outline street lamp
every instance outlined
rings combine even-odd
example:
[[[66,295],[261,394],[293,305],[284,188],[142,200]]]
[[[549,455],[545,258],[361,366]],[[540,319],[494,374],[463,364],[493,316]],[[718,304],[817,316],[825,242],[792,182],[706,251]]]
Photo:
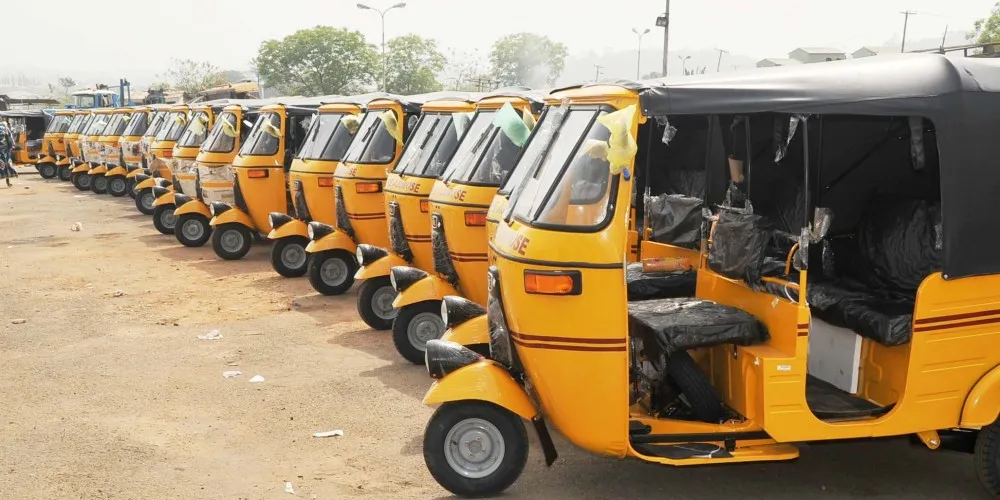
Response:
[[[387,82],[387,66],[385,50],[385,14],[394,9],[407,7],[405,2],[400,2],[384,10],[380,10],[361,3],[356,4],[358,9],[365,10],[370,10],[379,14],[381,18],[381,33],[382,43],[381,43],[383,74],[382,90],[386,92]]]
[[[690,59],[692,57],[690,56],[682,56],[677,56],[682,62],[683,75],[687,75],[686,70],[686,61]]]
[[[636,34],[638,39],[637,50],[637,73],[636,80],[640,79],[641,52],[641,47],[642,37],[651,31],[648,28],[641,32],[639,32],[636,28],[632,28],[632,32]]]

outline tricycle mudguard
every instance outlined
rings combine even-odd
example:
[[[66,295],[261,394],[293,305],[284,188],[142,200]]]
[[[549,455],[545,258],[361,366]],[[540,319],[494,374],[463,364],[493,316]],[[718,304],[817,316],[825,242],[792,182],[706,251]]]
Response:
[[[270,240],[276,240],[292,236],[308,237],[308,225],[303,221],[299,219],[293,219],[276,228],[278,229],[273,229],[268,233],[267,238]]]
[[[353,240],[341,231],[333,231],[333,232],[317,240],[313,240],[307,245],[306,250],[309,253],[318,253],[326,251],[339,250],[344,250],[354,255],[356,251],[357,246]]]
[[[116,166],[106,172],[105,176],[109,177],[114,176],[125,176],[128,172],[124,167]]]
[[[102,175],[106,173],[107,171],[107,167],[103,164],[101,164],[89,170],[89,174],[92,175]]]
[[[142,181],[137,184],[135,188],[136,192],[146,189],[151,189],[157,185],[155,178],[150,178]]]
[[[65,156],[55,162],[56,166],[66,166],[71,164],[71,159]]]
[[[174,198],[175,192],[171,191],[161,196],[156,198],[153,204],[154,207],[157,207],[165,205],[175,205]]]
[[[199,200],[191,200],[183,205],[175,208],[174,215],[177,217],[187,214],[195,213],[203,215],[207,220],[212,218],[209,207],[203,202]]]
[[[408,266],[408,264],[404,259],[393,253],[389,253],[371,263],[367,263],[359,268],[355,275],[355,280],[365,280],[373,278],[389,276],[391,268],[395,266]]]
[[[482,360],[459,369],[434,382],[423,399],[423,404],[430,405],[467,400],[477,400],[486,401],[502,407],[529,421],[538,415],[538,411],[523,388],[511,376],[507,371],[494,361]]]
[[[89,172],[89,164],[85,163],[81,163],[72,169],[72,173],[85,173]]]
[[[452,341],[464,346],[480,345],[489,343],[488,317],[485,314],[468,320],[460,325],[446,330],[441,339],[445,341]]]
[[[144,174],[144,171],[141,169],[134,169],[126,174],[126,178],[133,178],[138,175],[140,174]]]
[[[217,215],[210,220],[210,226],[214,227],[230,223],[235,223],[240,224],[254,231],[256,231],[254,224],[248,214],[237,208],[233,207]]]
[[[960,427],[965,428],[977,429],[994,423],[1000,414],[1000,367],[995,367],[976,382],[966,399],[961,416]]]
[[[56,163],[56,159],[46,154],[36,160],[36,165],[46,163]]]
[[[447,295],[461,296],[461,294],[449,283],[437,276],[429,275],[408,286],[404,291],[398,293],[392,304],[393,308],[401,308],[419,302],[434,300],[440,301]]]

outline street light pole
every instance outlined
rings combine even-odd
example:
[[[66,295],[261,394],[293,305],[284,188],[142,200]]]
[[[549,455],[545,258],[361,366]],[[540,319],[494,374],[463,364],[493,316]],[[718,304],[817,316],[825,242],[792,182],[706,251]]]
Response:
[[[665,10],[663,16],[657,19],[657,26],[663,27],[664,31],[663,47],[662,70],[663,77],[667,77],[668,57],[669,30],[670,0],[665,0]]]
[[[638,39],[637,50],[637,67],[636,78],[637,80],[641,78],[641,51],[642,37],[646,34],[650,32],[649,27],[640,33],[636,28],[632,28],[633,33],[637,35]]]
[[[394,9],[407,7],[405,2],[400,2],[389,7],[389,8],[382,10],[376,9],[361,3],[356,4],[358,9],[365,10],[370,10],[379,14],[381,19],[381,53],[383,74],[382,89],[383,91],[387,91],[387,64],[386,55],[385,32],[385,15],[390,11]]]
[[[686,61],[690,59],[692,57],[690,56],[683,56],[683,57],[678,55],[677,57],[682,61],[682,70],[684,75],[687,75],[686,68]]]

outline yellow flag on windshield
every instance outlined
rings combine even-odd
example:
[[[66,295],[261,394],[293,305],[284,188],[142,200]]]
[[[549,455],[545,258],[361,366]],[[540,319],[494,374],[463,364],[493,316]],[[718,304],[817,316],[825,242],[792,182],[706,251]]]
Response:
[[[395,114],[392,110],[387,110],[378,116],[384,123],[389,134],[399,143],[403,143],[403,136],[400,123]]]
[[[629,165],[637,153],[638,149],[637,144],[631,133],[637,107],[633,104],[621,110],[598,117],[598,122],[610,131],[610,137],[608,141],[607,158],[611,172],[616,175]]]
[[[231,138],[235,138],[239,135],[233,123],[229,117],[225,117],[221,122],[222,132],[227,136]]]
[[[357,132],[360,126],[360,121],[356,115],[350,114],[346,114],[340,118],[340,121],[343,126],[345,126],[351,136],[354,136]]]

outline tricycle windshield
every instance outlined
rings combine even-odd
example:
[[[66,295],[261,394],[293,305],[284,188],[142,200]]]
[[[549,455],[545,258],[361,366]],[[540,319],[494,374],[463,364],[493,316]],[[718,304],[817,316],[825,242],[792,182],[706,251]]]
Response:
[[[156,136],[162,127],[165,120],[170,113],[164,112],[155,112],[146,129],[146,132],[142,135],[145,137],[152,137]]]
[[[522,149],[509,137],[504,129],[493,124],[496,111],[479,112],[470,129],[469,134],[462,143],[449,170],[448,180],[452,182],[489,186],[500,186],[510,174]]]
[[[122,135],[130,137],[139,136],[143,135],[146,131],[148,126],[148,120],[147,122],[148,114],[146,113],[133,113],[125,130]]]
[[[128,125],[128,121],[132,114],[122,113],[124,114],[117,114],[113,116],[112,120],[107,127],[103,135],[110,136],[120,136]]]
[[[299,153],[300,159],[311,160],[340,161],[344,156],[354,136],[351,126],[344,123],[344,118],[350,115],[352,120],[354,116],[343,113],[322,113],[312,124],[311,128]]]
[[[441,175],[455,151],[462,131],[457,130],[463,120],[456,120],[452,113],[425,113],[421,118],[412,137],[409,141],[395,172],[401,174],[428,177],[436,177]]]
[[[109,122],[110,115],[95,115],[95,118],[91,124],[87,129],[86,134],[88,136],[94,136],[101,135],[101,132],[105,129]]]
[[[232,151],[235,146],[236,139],[239,135],[239,124],[235,113],[231,112],[223,112],[217,119],[215,124],[202,144],[201,151],[213,153],[227,153]]]
[[[204,141],[208,133],[209,115],[204,111],[199,111],[193,114],[188,125],[184,130],[177,143],[179,147],[199,147]]]
[[[242,146],[239,153],[241,155],[252,155],[265,156],[277,154],[280,143],[281,129],[281,115],[275,112],[262,113],[247,136],[246,141]]]
[[[48,133],[64,133],[68,129],[71,122],[73,118],[69,115],[56,115],[46,131]]]
[[[80,114],[75,116],[74,116],[68,129],[67,128],[67,132],[72,134],[79,133],[80,130],[85,123],[87,116]]]
[[[187,124],[187,114],[184,112],[171,112],[166,117],[155,139],[157,141],[175,141],[179,138]]]
[[[603,224],[608,214],[609,193],[611,176],[607,154],[607,142],[611,132],[596,120],[607,111],[591,109],[570,109],[561,123],[552,123],[555,129],[546,147],[529,148],[520,161],[538,167],[529,169],[519,191],[512,198],[511,214],[526,223],[538,226],[585,228],[595,228]]]
[[[395,155],[396,141],[387,128],[384,120],[379,117],[386,110],[373,110],[365,113],[357,132],[356,139],[351,144],[344,158],[345,162],[361,164],[386,164],[391,162]]]

